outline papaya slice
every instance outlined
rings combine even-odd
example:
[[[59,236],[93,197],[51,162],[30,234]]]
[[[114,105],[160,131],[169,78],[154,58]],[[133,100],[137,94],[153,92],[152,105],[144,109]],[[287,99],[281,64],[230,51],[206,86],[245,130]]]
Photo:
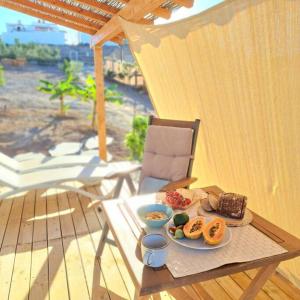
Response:
[[[203,235],[206,243],[210,245],[216,245],[220,243],[223,239],[225,234],[226,224],[224,219],[218,217],[207,223],[203,231]]]
[[[195,217],[190,220],[184,225],[183,230],[185,237],[191,239],[199,239],[201,236],[205,225],[205,221],[204,217],[200,216],[196,216],[198,217]]]

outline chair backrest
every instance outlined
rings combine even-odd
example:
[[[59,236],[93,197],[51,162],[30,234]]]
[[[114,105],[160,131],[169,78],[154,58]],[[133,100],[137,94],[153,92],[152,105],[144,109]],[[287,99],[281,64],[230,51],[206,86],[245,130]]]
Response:
[[[200,122],[199,118],[194,121],[185,121],[161,119],[151,116],[149,120],[149,125],[144,148],[144,157],[142,165],[142,169],[139,188],[139,193],[144,193],[157,191],[164,185],[170,182],[182,179],[191,176],[197,137]]]

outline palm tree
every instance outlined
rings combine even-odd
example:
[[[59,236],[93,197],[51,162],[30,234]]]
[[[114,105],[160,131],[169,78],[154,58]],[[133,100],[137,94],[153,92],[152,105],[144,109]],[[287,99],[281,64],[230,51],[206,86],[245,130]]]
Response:
[[[71,96],[75,97],[77,88],[76,84],[74,84],[73,78],[74,77],[70,76],[69,77],[61,81],[54,83],[44,80],[40,80],[41,85],[37,88],[40,91],[44,93],[49,94],[51,95],[49,99],[50,100],[59,99],[60,101],[60,115],[64,117],[66,113],[70,106],[65,104],[64,101],[65,96]]]
[[[91,120],[91,125],[94,130],[96,126],[96,84],[95,80],[92,75],[88,75],[85,81],[85,84],[77,89],[77,93],[80,98],[84,102],[92,101],[92,113],[88,116]],[[113,84],[108,87],[104,89],[104,95],[105,101],[111,102],[119,105],[123,103],[123,94],[117,91],[117,84]]]

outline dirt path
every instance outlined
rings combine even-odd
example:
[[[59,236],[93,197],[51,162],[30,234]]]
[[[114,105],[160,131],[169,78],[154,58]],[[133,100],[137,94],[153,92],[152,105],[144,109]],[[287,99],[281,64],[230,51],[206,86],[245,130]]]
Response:
[[[28,152],[40,152],[48,154],[48,149],[58,143],[67,141],[71,142],[84,141],[89,137],[96,134],[90,127],[87,117],[90,112],[90,104],[81,104],[78,100],[68,99],[71,108],[66,118],[57,117],[58,101],[49,101],[48,95],[43,94],[36,90],[39,79],[54,80],[59,79],[62,75],[57,67],[45,67],[28,65],[22,68],[7,68],[5,72],[6,84],[4,87],[0,87],[0,151],[11,156],[21,153]],[[152,112],[152,106],[147,95],[125,86],[119,86],[118,90],[124,94],[124,105],[118,106],[106,102],[107,131],[108,135],[113,136],[115,140],[113,144],[109,146],[109,150],[113,155],[116,160],[127,158],[128,153],[124,146],[124,136],[130,130],[132,118],[135,110],[139,113],[148,114]],[[111,83],[106,82],[107,86]]]

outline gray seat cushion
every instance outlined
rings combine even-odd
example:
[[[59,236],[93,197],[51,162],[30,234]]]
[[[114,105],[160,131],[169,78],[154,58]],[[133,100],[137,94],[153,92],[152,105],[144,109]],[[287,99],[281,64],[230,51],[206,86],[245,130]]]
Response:
[[[139,194],[145,194],[157,192],[164,186],[170,182],[167,180],[150,177],[144,177],[140,185],[139,190]]]
[[[193,135],[193,130],[189,128],[183,128],[164,126],[150,125],[147,132],[144,149],[144,157],[142,166],[141,183],[145,177],[150,177],[162,179],[170,181],[175,181],[186,177],[191,156],[191,152]]]

